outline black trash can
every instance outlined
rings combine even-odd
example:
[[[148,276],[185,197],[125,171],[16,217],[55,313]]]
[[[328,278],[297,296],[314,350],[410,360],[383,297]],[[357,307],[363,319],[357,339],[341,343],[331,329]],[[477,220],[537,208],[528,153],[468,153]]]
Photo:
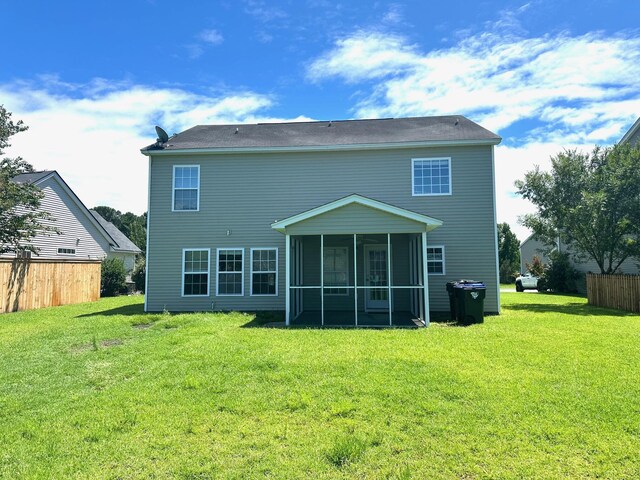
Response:
[[[449,296],[450,306],[450,318],[453,322],[457,320],[457,308],[456,310],[457,303],[455,287],[458,282],[447,282],[446,285],[447,292]]]
[[[456,320],[462,324],[483,323],[484,319],[484,301],[486,294],[486,287],[483,282],[467,280],[463,280],[455,282],[454,289]]]

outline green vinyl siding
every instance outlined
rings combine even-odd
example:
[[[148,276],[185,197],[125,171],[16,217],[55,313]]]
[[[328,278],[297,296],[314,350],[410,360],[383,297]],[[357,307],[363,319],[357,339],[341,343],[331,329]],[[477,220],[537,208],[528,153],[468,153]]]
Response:
[[[450,307],[445,287],[447,281],[468,278],[484,281],[488,287],[485,305],[487,312],[498,312],[498,290],[496,267],[492,146],[453,146],[349,151],[157,156],[151,159],[147,307],[149,311],[174,310],[192,311],[217,309],[234,310],[285,310],[285,236],[271,228],[272,223],[352,194],[357,194],[441,220],[444,224],[426,235],[428,244],[446,246],[446,275],[429,276],[431,311],[445,311]],[[249,258],[251,248],[278,248],[278,296],[250,296],[249,264],[245,261],[244,296],[185,298],[180,296],[182,248],[245,248],[245,258]],[[452,196],[412,196],[411,159],[416,158],[451,158]],[[172,212],[172,183],[173,165],[200,165],[200,210],[192,212]],[[377,217],[374,229],[382,234],[405,219]],[[212,272],[209,292],[215,292],[216,277]],[[362,215],[372,214],[362,209]],[[332,212],[338,218],[341,212]]]

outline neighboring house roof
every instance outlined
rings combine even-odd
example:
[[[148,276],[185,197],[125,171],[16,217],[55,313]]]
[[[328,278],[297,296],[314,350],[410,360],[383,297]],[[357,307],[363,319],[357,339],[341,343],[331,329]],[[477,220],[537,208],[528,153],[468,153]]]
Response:
[[[439,145],[462,144],[483,144],[494,145],[502,141],[500,137],[463,116],[445,116],[309,122],[243,124],[221,125],[199,125],[171,137],[164,143],[157,142],[142,149],[145,154],[169,153],[187,150],[230,150],[307,149],[350,148],[377,147],[402,145],[407,146],[429,144]]]
[[[117,243],[117,247],[113,250],[141,253],[141,249],[137,247],[134,243],[119,230],[113,223],[109,222],[96,211],[91,209],[90,212],[96,219],[99,223]]]
[[[622,138],[619,143],[625,143],[629,141],[640,128],[640,116],[632,126]]]
[[[108,222],[96,213],[90,211],[55,170],[45,170],[43,171],[21,174],[12,177],[12,181],[18,183],[30,183],[35,185],[39,185],[47,179],[53,176],[73,200],[80,209],[97,228],[97,229],[104,237],[114,251],[139,254],[142,251],[134,244],[112,224]],[[101,222],[104,222],[112,227],[108,227]]]
[[[425,231],[430,231],[442,225],[442,221],[431,217],[414,212],[382,202],[356,194],[353,194],[334,201],[292,216],[280,221],[275,222],[270,226],[277,231],[284,232],[288,226],[317,216],[342,207],[353,204],[358,204],[388,213],[420,223],[425,224]]]
[[[32,183],[36,183],[42,180],[50,175],[54,173],[54,171],[50,171],[44,170],[46,171],[41,171],[37,172],[20,174],[13,177],[12,179],[15,183],[26,184]]]

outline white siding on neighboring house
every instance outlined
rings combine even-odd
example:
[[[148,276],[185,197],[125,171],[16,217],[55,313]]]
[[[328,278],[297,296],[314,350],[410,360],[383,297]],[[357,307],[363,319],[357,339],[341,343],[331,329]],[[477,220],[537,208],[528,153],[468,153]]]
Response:
[[[54,226],[59,230],[61,234],[51,233],[34,237],[30,243],[39,248],[38,258],[67,258],[90,259],[102,259],[106,257],[110,249],[108,241],[83,210],[68,194],[53,174],[38,185],[44,193],[44,197],[41,203],[41,209],[50,213],[53,218],[45,223]],[[58,254],[58,248],[75,249],[75,255],[65,254]]]
[[[45,259],[54,259],[101,260],[105,258],[119,258],[123,260],[128,273],[132,271],[135,265],[135,257],[139,250],[119,231],[113,232],[121,237],[119,245],[62,180],[56,172],[44,172],[35,183],[44,193],[40,206],[40,210],[48,212],[52,218],[42,221],[44,225],[55,227],[59,233],[52,232],[37,235],[28,242],[38,248],[38,252],[34,257]],[[113,225],[101,219],[110,228],[116,229]],[[4,257],[14,257],[16,254],[5,254]],[[114,251],[114,246],[119,248]]]

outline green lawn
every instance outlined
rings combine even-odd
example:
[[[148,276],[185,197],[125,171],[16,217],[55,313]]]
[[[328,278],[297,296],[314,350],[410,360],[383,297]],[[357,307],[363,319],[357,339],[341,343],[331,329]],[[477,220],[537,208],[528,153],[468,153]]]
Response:
[[[0,316],[0,477],[13,478],[426,478],[637,478],[640,474],[640,316],[589,307],[581,297],[503,293],[503,314],[467,328],[434,324],[428,329],[345,330],[335,329],[273,329],[256,327],[252,316],[244,314],[143,314],[141,297],[107,299],[94,303]]]

